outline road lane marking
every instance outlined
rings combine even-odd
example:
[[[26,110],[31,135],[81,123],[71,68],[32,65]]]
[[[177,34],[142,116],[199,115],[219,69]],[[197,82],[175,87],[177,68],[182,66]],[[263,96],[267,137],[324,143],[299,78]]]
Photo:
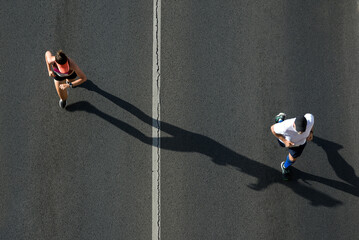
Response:
[[[160,172],[160,127],[160,66],[161,34],[161,0],[154,0],[153,3],[153,77],[152,100],[152,139],[153,137],[152,146],[152,240],[159,240],[161,237],[161,211]]]

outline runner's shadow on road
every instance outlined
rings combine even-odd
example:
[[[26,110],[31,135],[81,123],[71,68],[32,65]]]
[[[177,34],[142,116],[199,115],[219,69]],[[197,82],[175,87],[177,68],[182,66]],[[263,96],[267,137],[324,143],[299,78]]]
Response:
[[[356,175],[354,170],[345,160],[338,152],[343,146],[339,144],[329,141],[316,136],[312,139],[314,143],[323,148],[327,155],[329,163],[338,177],[347,183],[337,181],[325,178],[304,172],[292,166],[293,177],[292,182],[297,182],[300,180],[304,182],[309,185],[312,185],[307,181],[313,182],[317,182],[331,187],[336,189],[350,194],[359,197],[358,177]]]
[[[342,202],[328,195],[299,182],[294,183],[289,181],[289,183],[282,181],[280,171],[239,154],[210,138],[193,132],[188,131],[168,123],[160,121],[160,130],[172,136],[159,138],[161,149],[184,152],[195,152],[203,154],[207,156],[215,163],[222,166],[229,165],[246,174],[255,177],[258,183],[252,184],[248,184],[248,187],[258,191],[266,188],[270,185],[275,183],[284,185],[288,187],[294,192],[310,201],[311,205],[318,206],[334,207],[343,203]],[[80,111],[84,111],[97,116],[101,118],[144,143],[151,145],[155,142],[153,138],[147,136],[132,126],[99,110],[89,102],[82,101],[67,106],[67,111],[73,112]],[[127,111],[151,127],[155,120],[133,105],[101,89],[90,80],[87,80],[81,87],[99,94],[121,108]],[[308,175],[307,177],[302,171],[300,175],[305,176],[308,180],[313,179],[329,186],[335,186],[336,189],[358,196],[357,192],[350,188],[347,184],[328,179]]]
[[[339,150],[343,148],[343,146],[339,144],[329,141],[319,137],[314,137],[313,142],[319,146],[322,147],[326,154],[327,155],[329,164],[331,165],[334,171],[339,178],[357,188],[359,188],[359,179],[355,172],[354,168],[348,164],[348,162],[339,154]]]

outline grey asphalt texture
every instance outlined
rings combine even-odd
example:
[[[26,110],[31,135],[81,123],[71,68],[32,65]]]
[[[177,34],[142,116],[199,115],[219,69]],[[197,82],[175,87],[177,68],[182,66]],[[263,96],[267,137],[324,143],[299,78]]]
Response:
[[[162,0],[161,59],[161,239],[359,239],[359,202],[358,122],[359,116],[359,12],[357,1],[188,1],[170,1]],[[152,206],[152,34],[153,2],[144,0],[95,2],[87,1],[18,1],[2,1],[0,16],[0,217],[0,239],[150,239]],[[286,112],[289,118],[309,112],[315,116],[314,137],[293,167],[293,178],[289,183],[281,180],[280,163],[285,160],[287,151],[279,146],[269,130],[278,112]],[[60,109],[53,81],[47,73],[44,57],[46,49],[53,52],[62,48],[87,75],[89,80],[80,87],[71,90],[66,110]]]

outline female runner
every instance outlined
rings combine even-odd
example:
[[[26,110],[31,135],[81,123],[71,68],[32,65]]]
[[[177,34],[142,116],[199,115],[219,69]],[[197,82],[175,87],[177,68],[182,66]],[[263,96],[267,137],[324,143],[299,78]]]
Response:
[[[74,61],[65,55],[62,50],[59,50],[54,57],[50,51],[45,52],[45,58],[48,72],[50,77],[54,77],[55,87],[60,99],[59,102],[59,106],[64,109],[66,105],[66,101],[68,97],[67,88],[73,88],[81,84],[87,80],[86,76]],[[76,77],[80,77],[77,80]]]

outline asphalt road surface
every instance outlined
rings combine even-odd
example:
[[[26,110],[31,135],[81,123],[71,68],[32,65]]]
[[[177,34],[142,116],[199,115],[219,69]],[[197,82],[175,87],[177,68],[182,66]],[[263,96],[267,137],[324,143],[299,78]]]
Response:
[[[359,164],[358,160],[359,78],[359,6],[357,1],[266,1],[238,0],[174,1],[162,0],[160,15],[161,22],[160,159],[160,238],[168,240],[207,239],[359,239]],[[0,15],[0,239],[151,239],[153,228],[152,136],[153,68],[153,2],[141,0],[127,1],[6,1],[2,0]],[[285,160],[287,151],[279,146],[269,130],[278,112],[286,112],[289,118],[309,112],[315,116],[314,138],[294,165],[292,182],[285,182],[281,180],[280,163]],[[80,87],[71,90],[66,110],[60,109],[53,81],[47,73],[44,57],[46,49],[54,53],[61,48],[82,68],[89,80]]]

